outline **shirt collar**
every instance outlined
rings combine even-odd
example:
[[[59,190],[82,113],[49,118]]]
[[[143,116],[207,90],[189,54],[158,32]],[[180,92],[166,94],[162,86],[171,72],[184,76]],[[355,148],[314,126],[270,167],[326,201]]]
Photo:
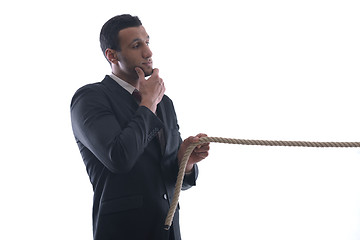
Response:
[[[131,94],[132,94],[135,89],[135,87],[126,82],[118,77],[112,73],[111,72],[110,76],[113,80],[117,82],[117,83]]]

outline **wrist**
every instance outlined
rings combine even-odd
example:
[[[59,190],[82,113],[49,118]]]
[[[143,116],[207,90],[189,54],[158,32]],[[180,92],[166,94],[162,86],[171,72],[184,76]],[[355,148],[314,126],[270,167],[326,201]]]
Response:
[[[156,105],[146,102],[142,102],[138,105],[143,106],[145,106],[146,107],[154,113],[156,112]]]

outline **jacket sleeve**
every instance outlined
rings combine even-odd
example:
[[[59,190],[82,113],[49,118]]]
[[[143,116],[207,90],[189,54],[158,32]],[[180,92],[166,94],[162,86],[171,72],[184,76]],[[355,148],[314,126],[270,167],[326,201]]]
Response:
[[[77,91],[74,96],[71,103],[71,118],[73,131],[76,139],[82,143],[86,147],[113,173],[129,172],[135,164],[137,159],[143,152],[148,143],[156,136],[158,131],[163,127],[163,124],[157,116],[147,108],[140,106],[125,127],[120,125],[112,109],[109,101],[103,92],[98,90],[95,86],[85,86]]]
[[[187,174],[185,174],[182,186],[182,190],[186,190],[196,185],[196,181],[198,176],[198,168],[197,164],[194,164],[193,168],[191,172]]]
[[[191,172],[187,174],[186,173],[183,180],[182,189],[182,190],[186,190],[196,185],[196,182],[198,175],[199,172],[197,164],[194,164],[194,166]],[[167,98],[168,101],[173,113],[174,118],[176,122],[176,131],[178,135],[178,141],[177,139],[178,144],[176,154],[176,162],[175,160],[176,168],[176,173],[174,174],[176,177],[179,171],[179,163],[178,165],[179,159],[178,161],[177,154],[179,149],[183,141],[180,135],[178,121],[177,123],[177,118],[174,106],[171,100],[172,99]]]

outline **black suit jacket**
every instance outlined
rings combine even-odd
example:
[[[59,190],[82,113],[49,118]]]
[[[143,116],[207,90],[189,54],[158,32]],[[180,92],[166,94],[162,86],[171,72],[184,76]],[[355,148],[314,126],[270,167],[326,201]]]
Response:
[[[172,102],[166,95],[158,105],[156,115],[143,105],[139,107],[131,94],[124,89],[107,75],[102,82],[87,85],[79,89],[75,94],[71,102],[71,112],[72,128],[94,190],[93,207],[93,232],[95,240],[146,239],[180,239],[178,208],[175,215],[171,232],[163,229],[165,219],[173,196],[178,168],[177,152],[182,141],[180,135],[176,116]],[[195,166],[193,172],[184,179],[183,190],[195,185],[198,172],[197,166]],[[158,138],[158,133],[161,129],[165,142],[165,146],[161,148]]]

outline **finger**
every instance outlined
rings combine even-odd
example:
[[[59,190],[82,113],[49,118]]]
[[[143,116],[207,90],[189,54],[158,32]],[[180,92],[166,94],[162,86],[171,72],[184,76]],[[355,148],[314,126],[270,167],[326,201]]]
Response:
[[[189,144],[193,144],[199,142],[201,137],[205,137],[208,135],[204,134],[200,133],[200,134],[195,135],[197,136],[191,136],[186,139],[189,143]],[[196,147],[199,148],[204,145],[209,145],[209,143],[203,143],[205,144],[201,144]]]
[[[197,137],[191,136],[187,138],[184,140],[184,144],[185,143],[188,145],[198,142],[199,142],[199,138]]]
[[[206,159],[204,158],[208,157],[209,153],[207,152],[205,153],[196,153],[196,156],[201,159]]]
[[[205,143],[200,146],[205,149],[210,149],[210,143]]]
[[[161,86],[161,95],[165,95],[164,94],[166,90],[164,83],[162,83]]]
[[[157,78],[158,78],[159,74],[159,69],[158,68],[154,68],[152,73],[151,76]]]
[[[198,162],[208,157],[209,155],[209,153],[196,153],[196,157],[198,159],[194,161]]]
[[[194,151],[196,153],[205,153],[209,152],[210,149],[209,148],[207,149],[199,149],[195,148]]]
[[[162,99],[164,95],[165,91],[166,90],[164,85],[162,85],[161,88],[158,98],[158,102],[160,102]]]
[[[195,136],[200,138],[203,137],[207,137],[207,134],[201,133],[200,133]]]
[[[206,152],[210,150],[210,148],[209,144],[205,144],[207,145],[200,145],[199,144],[200,148],[198,147],[193,151],[200,152]]]
[[[135,67],[135,70],[139,78],[139,80],[145,80],[145,75],[143,70],[139,67]]]

